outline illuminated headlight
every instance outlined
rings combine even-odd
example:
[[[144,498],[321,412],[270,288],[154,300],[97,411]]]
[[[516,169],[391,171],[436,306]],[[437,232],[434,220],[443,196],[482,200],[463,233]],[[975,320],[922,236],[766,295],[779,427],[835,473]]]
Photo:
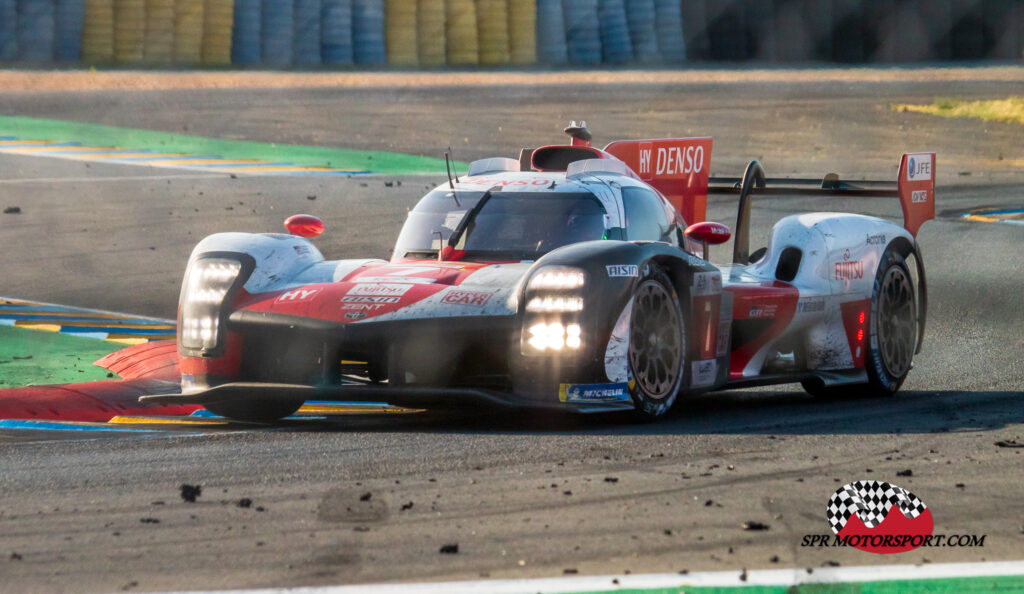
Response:
[[[583,297],[571,296],[566,297],[560,296],[534,296],[527,304],[526,311],[530,312],[543,313],[580,312],[583,308]]]
[[[227,295],[241,272],[241,262],[222,258],[205,258],[194,261],[189,269],[183,289],[180,310],[179,333],[182,346],[195,350],[211,350],[217,348],[220,331],[221,319],[221,307]]]
[[[531,277],[527,289],[538,290],[546,289],[551,290],[566,290],[577,289],[583,287],[585,283],[585,271],[574,268],[552,266],[543,268]]]
[[[534,348],[540,351],[549,350],[559,351],[564,348],[577,349],[581,347],[581,326],[575,323],[565,325],[557,323],[537,323],[529,328],[530,337],[528,343]]]

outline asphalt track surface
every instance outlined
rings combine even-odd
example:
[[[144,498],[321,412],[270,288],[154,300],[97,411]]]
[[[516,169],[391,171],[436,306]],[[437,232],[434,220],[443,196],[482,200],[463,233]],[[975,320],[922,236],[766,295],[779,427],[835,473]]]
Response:
[[[586,118],[599,139],[686,134],[714,135],[713,173],[738,175],[747,158],[762,158],[770,172],[820,174],[836,169],[857,176],[891,176],[903,150],[937,150],[939,220],[927,224],[919,235],[928,268],[931,302],[925,347],[903,389],[894,399],[819,401],[789,387],[716,393],[682,402],[670,419],[654,424],[629,424],[621,418],[510,414],[348,416],[279,426],[170,431],[149,436],[0,431],[0,569],[5,587],[20,591],[215,588],[517,577],[655,572],[1020,559],[1024,544],[1024,449],[998,446],[996,442],[1024,442],[1024,302],[1021,227],[963,222],[954,212],[983,206],[1022,207],[1020,126],[890,112],[888,103],[929,102],[936,96],[999,98],[1020,90],[1020,84],[971,82],[816,85],[729,84],[517,88],[209,91],[0,94],[2,112],[197,132],[266,141],[312,142],[327,133],[339,145],[422,153],[468,137],[456,151],[462,160],[558,140],[565,120]],[[306,211],[324,217],[329,230],[317,243],[328,257],[385,256],[409,206],[442,176],[410,178],[357,177],[336,180],[214,175],[0,155],[0,206],[19,205],[22,215],[0,215],[4,295],[171,318],[186,257],[196,240],[216,230],[277,231],[286,215]],[[835,488],[858,479],[890,480],[912,491],[932,509],[938,534],[987,534],[982,548],[932,548],[883,557],[855,550],[801,548],[803,534],[828,534],[824,508]],[[820,200],[780,197],[756,202],[752,246],[786,213],[826,209],[899,218],[899,205],[890,199]],[[732,225],[736,213],[732,198],[712,198],[708,217]],[[197,503],[186,503],[178,494],[181,483],[203,485]],[[764,522],[769,530],[744,531],[745,521]],[[439,554],[440,546],[458,543],[458,554]],[[730,252],[713,248],[713,261]]]

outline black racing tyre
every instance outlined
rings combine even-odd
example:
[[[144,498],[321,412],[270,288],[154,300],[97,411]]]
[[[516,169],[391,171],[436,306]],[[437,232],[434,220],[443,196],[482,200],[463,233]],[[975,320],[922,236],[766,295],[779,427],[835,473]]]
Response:
[[[813,396],[838,397],[861,395],[872,397],[891,396],[897,392],[911,369],[917,342],[917,308],[914,283],[905,259],[890,246],[882,256],[875,278],[871,301],[871,312],[869,324],[869,343],[865,359],[865,365],[868,378],[868,384],[826,387],[820,381],[806,380],[801,384]]]
[[[644,266],[633,295],[633,305],[630,320],[630,335],[628,352],[630,393],[641,419],[652,420],[665,415],[672,407],[683,387],[686,367],[686,343],[685,320],[676,290],[666,273],[657,264],[649,263]]]
[[[213,402],[203,405],[208,411],[217,415],[240,421],[253,422],[273,422],[289,416],[296,412],[305,403],[303,399],[290,400],[276,399],[269,400],[257,399],[241,399],[228,401]]]

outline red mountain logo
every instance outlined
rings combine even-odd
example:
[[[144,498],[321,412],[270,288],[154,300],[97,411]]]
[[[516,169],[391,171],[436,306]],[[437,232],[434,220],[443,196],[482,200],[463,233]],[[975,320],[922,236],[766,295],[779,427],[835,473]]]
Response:
[[[930,511],[922,501],[906,489],[890,483],[875,481],[857,481],[845,485],[834,493],[830,499],[826,514],[833,532],[851,546],[867,552],[884,554],[906,552],[919,547],[933,532],[933,519]]]

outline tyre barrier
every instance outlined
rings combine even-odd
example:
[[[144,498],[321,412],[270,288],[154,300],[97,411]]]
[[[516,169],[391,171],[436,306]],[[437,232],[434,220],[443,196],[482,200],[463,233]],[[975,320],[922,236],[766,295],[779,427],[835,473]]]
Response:
[[[417,0],[417,38],[418,56],[420,65],[429,67],[445,65],[446,61],[446,50],[447,44],[445,0]]]
[[[474,0],[446,0],[447,63],[453,65],[475,65],[479,63],[479,52],[477,28],[476,8]]]
[[[569,62],[575,65],[599,65],[602,60],[602,52],[600,32],[600,25],[597,12],[598,0],[565,0],[563,4]]]
[[[206,0],[204,8],[203,31],[201,51],[202,63],[206,65],[231,65],[231,37],[234,21],[234,0]],[[317,14],[317,22],[320,22]]]
[[[510,62],[508,8],[508,0],[477,0],[476,10],[477,18],[477,30],[479,49],[479,64],[489,66],[504,65]]]
[[[52,62],[54,58],[55,34],[55,8],[52,0],[20,0],[18,5],[17,24],[17,36],[18,58],[22,62],[43,63]]]
[[[172,62],[174,57],[175,37],[174,27],[175,17],[175,0],[146,0],[145,7],[145,35],[143,45],[144,61],[148,64],[168,64]]]
[[[535,64],[677,64],[689,60],[756,60],[768,62],[828,61],[844,63],[976,59],[1021,60],[1024,43],[1024,3],[1019,0],[905,0],[894,4],[875,0],[0,0],[0,62],[105,64],[266,65],[272,66],[340,64],[415,66]]]
[[[352,20],[352,5],[351,0],[323,0],[321,10],[321,51],[323,64],[352,64],[354,60],[353,53]]]
[[[263,0],[262,9],[262,39],[261,48],[263,63],[272,66],[286,66],[291,64],[293,59],[294,5],[292,0]]]
[[[604,63],[619,64],[633,61],[632,43],[629,32],[624,5],[624,0],[598,0],[598,12],[603,59]]]
[[[684,61],[686,56],[683,32],[682,7],[679,0],[655,0],[655,29],[658,51],[662,60],[669,63],[679,63]]]
[[[656,10],[654,0],[630,0],[626,4],[626,13],[629,31],[633,46],[633,51],[636,61],[642,63],[652,63],[660,61],[660,55],[658,47],[655,21]]]
[[[262,62],[261,42],[262,0],[236,0],[233,13],[231,60],[232,64],[247,65],[258,64]]]
[[[416,0],[386,0],[386,38],[387,60],[389,64],[404,66],[413,66],[418,65],[418,32],[417,25],[418,5]]]
[[[354,63],[362,65],[378,65],[386,63],[385,22],[385,13],[384,0],[352,0],[353,50]]]
[[[510,62],[519,65],[525,65],[537,62],[537,8],[535,0],[511,0],[508,4],[508,17]]]
[[[57,0],[55,7],[55,36],[54,61],[61,63],[72,63],[79,62],[81,58],[82,32],[83,28],[85,7],[84,0]]]
[[[113,0],[86,0],[85,7],[85,19],[83,27],[81,52],[83,61],[87,64],[107,63],[113,60],[113,45],[114,19]]]
[[[538,60],[544,64],[559,65],[568,63],[568,54],[564,15],[561,0],[537,0],[537,32]]]
[[[294,0],[293,33],[293,63],[299,65],[314,65],[322,63],[321,46],[322,41],[321,20],[321,0]]]

